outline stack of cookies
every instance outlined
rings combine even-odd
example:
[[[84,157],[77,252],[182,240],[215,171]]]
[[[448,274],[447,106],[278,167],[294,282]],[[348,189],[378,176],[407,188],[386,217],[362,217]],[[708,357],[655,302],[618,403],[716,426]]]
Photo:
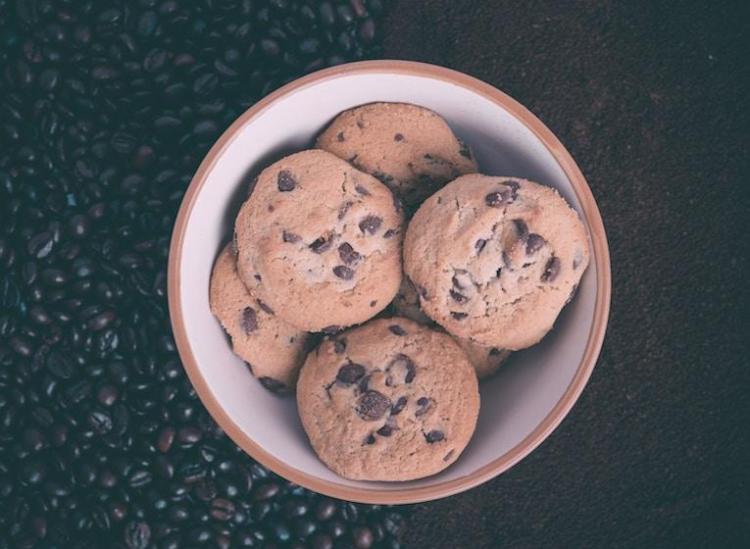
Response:
[[[214,266],[210,290],[211,308],[232,340],[233,349],[266,388],[278,394],[296,393],[300,420],[319,458],[335,472],[349,479],[397,481],[428,477],[456,461],[474,433],[479,409],[478,380],[491,375],[511,352],[535,344],[549,331],[563,306],[570,300],[588,263],[588,239],[580,219],[554,189],[518,178],[482,176],[470,150],[435,112],[409,104],[375,103],[342,112],[318,138],[317,148],[290,155],[263,170],[236,218],[233,241],[224,248]]]

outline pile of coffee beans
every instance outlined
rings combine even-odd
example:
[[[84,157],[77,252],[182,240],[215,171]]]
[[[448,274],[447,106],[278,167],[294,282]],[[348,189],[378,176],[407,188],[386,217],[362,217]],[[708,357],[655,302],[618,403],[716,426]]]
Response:
[[[253,102],[285,82],[322,67],[376,55],[382,0],[0,0],[0,547],[100,547],[132,549],[150,547],[397,547],[403,517],[397,509],[333,501],[285,481],[251,460],[224,435],[204,410],[182,369],[171,333],[166,302],[166,266],[170,236],[176,212],[196,167],[220,132]]]

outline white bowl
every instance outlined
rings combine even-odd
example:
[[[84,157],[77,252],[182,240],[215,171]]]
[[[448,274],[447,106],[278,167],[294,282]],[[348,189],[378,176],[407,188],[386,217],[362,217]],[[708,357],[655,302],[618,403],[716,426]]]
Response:
[[[534,115],[502,92],[467,75],[431,65],[398,61],[374,61],[344,65],[315,73],[288,84],[257,103],[232,124],[211,149],[198,170],[184,198],[173,233],[169,262],[169,305],[176,342],[187,372],[205,406],[225,432],[254,459],[282,476],[312,490],[342,499],[374,503],[407,503],[440,498],[468,489],[505,471],[536,448],[565,417],[581,393],[593,369],[603,341],[609,309],[611,288],[609,255],[602,219],[583,175],[561,143]],[[246,196],[249,180],[268,164],[292,152],[310,147],[316,134],[340,111],[373,101],[409,102],[429,108],[444,116],[455,132],[473,148],[483,173],[522,177],[555,187],[580,214],[591,238],[592,261],[580,284],[577,296],[563,311],[551,333],[537,346],[514,354],[495,376],[481,385],[481,409],[477,429],[466,451],[454,465],[435,476],[415,481],[393,483],[350,481],[333,474],[315,455],[300,424],[294,399],[274,397],[252,378],[243,362],[233,354],[223,331],[209,310],[208,294],[209,278],[214,259],[230,236],[236,211]]]

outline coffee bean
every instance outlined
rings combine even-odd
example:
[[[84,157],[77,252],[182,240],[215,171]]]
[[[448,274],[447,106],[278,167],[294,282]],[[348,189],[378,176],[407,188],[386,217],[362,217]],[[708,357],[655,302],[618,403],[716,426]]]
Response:
[[[12,3],[2,36],[10,46],[1,52],[5,72],[0,133],[11,146],[0,152],[0,216],[4,222],[0,245],[0,303],[0,425],[15,441],[0,444],[19,463],[11,476],[0,460],[0,500],[16,505],[15,513],[0,513],[0,545],[33,546],[182,547],[202,543],[223,547],[239,545],[243,539],[256,546],[300,546],[321,531],[320,523],[300,500],[313,509],[322,498],[275,477],[238,450],[201,408],[177,358],[166,305],[166,262],[176,209],[198,164],[219,132],[260,97],[306,70],[373,55],[369,37],[376,37],[381,5],[375,0],[312,3],[272,0],[264,5],[245,1],[198,4],[145,0],[125,6],[107,1],[59,4],[36,0]],[[375,535],[384,515],[374,507],[359,506],[364,516],[335,519],[334,505],[335,536],[343,542],[366,523]],[[255,501],[255,494],[269,483],[275,486],[268,498]],[[275,60],[273,67],[256,62],[265,55]],[[352,215],[352,207],[342,207],[342,219]],[[272,314],[260,303],[252,308]]]
[[[383,394],[373,390],[369,390],[358,398],[356,410],[359,416],[366,421],[374,421],[381,418],[391,406],[391,401]]]

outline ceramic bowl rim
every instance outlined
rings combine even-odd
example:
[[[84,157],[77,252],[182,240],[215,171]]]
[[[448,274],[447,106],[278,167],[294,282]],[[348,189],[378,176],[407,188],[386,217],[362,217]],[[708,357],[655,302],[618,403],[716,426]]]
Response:
[[[168,264],[168,303],[175,342],[187,374],[201,400],[217,423],[233,441],[255,460],[286,479],[319,493],[349,501],[378,504],[401,504],[422,502],[446,497],[475,487],[506,471],[538,447],[564,419],[581,394],[594,368],[602,346],[607,325],[611,296],[611,271],[608,245],[602,219],[591,191],[581,171],[569,153],[553,133],[532,113],[505,93],[478,79],[444,67],[417,62],[394,60],[378,60],[351,63],[321,70],[290,82],[253,105],[231,124],[212,147],[201,163],[185,194],[177,216],[171,240]],[[323,81],[361,74],[402,74],[429,78],[451,83],[480,95],[508,112],[534,134],[553,156],[567,177],[582,208],[592,241],[592,261],[596,267],[596,294],[593,321],[584,353],[573,378],[560,399],[540,423],[518,444],[486,465],[465,476],[420,487],[408,487],[384,490],[375,486],[350,486],[322,479],[292,467],[268,453],[251,438],[230,418],[202,375],[188,340],[180,300],[180,266],[184,238],[196,198],[219,158],[238,134],[259,115],[297,91]]]

